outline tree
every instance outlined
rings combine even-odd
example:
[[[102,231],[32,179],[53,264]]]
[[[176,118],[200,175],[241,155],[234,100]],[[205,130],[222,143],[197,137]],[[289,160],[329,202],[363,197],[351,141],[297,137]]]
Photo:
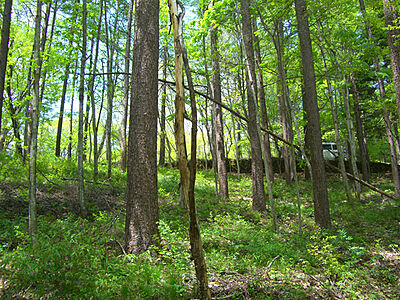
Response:
[[[324,162],[322,154],[322,147],[321,130],[316,88],[314,65],[312,49],[308,21],[308,17],[305,0],[295,0],[295,7],[302,62],[303,70],[303,83],[304,87],[303,100],[303,107],[306,115],[305,117],[307,122],[306,129],[306,143],[310,151],[313,192],[314,210],[315,221],[323,228],[330,227],[330,218],[328,197]]]
[[[243,46],[245,55],[246,87],[248,102],[248,130],[251,147],[251,155],[253,202],[252,206],[254,210],[262,212],[266,209],[266,203],[263,178],[263,164],[260,139],[260,133],[258,129],[257,119],[258,109],[256,97],[256,79],[253,44],[253,33],[251,23],[249,1],[247,0],[241,0],[241,8],[240,8],[242,27],[242,32]]]
[[[399,43],[400,37],[400,30],[397,23],[399,19],[398,11],[396,9],[396,1],[392,0],[383,0],[384,8],[385,22],[387,27],[387,37],[390,54],[391,63],[393,75],[393,80],[396,98],[398,118],[400,123],[400,47]]]
[[[227,199],[229,197],[225,155],[223,127],[222,110],[220,106],[214,103],[212,108],[214,116],[214,126],[216,141],[216,155],[218,175],[219,194],[218,196],[223,199]],[[214,22],[210,27],[211,54],[212,66],[212,96],[216,101],[221,102],[221,86],[220,69],[219,62],[218,39],[218,31],[217,27]],[[213,0],[210,4],[213,5]]]
[[[129,76],[130,62],[131,40],[131,32],[134,1],[135,0],[131,0],[128,13],[128,19],[126,39],[125,50],[124,68],[125,72],[124,77],[124,84],[122,108],[123,109],[121,122],[120,135],[120,145],[121,151],[120,166],[121,170],[125,171],[126,169],[127,158],[126,151],[127,144],[126,143],[126,134],[127,120],[128,110],[129,88]]]
[[[83,167],[84,146],[83,148],[84,130],[84,104],[85,82],[85,67],[86,59],[87,37],[87,5],[86,0],[83,0],[82,5],[82,44],[81,53],[80,72],[79,95],[79,110],[78,133],[78,145],[77,149],[78,157],[78,167],[77,171],[78,181],[78,199],[82,216],[86,216],[87,212],[84,197],[84,171]]]
[[[36,4],[35,30],[34,41],[34,51],[33,74],[33,90],[31,104],[32,117],[31,124],[31,135],[29,163],[29,232],[32,244],[36,244],[37,224],[36,179],[37,148],[37,142],[39,122],[39,101],[40,103],[39,88],[40,72],[42,61],[40,55],[41,12],[42,4],[41,0],[38,0]]]
[[[127,252],[137,254],[144,252],[156,241],[158,234],[157,222],[158,218],[157,164],[157,114],[158,92],[159,18],[159,0],[137,0],[135,4],[133,72],[131,78],[134,88],[131,94],[128,151],[127,189],[126,194],[126,212],[125,235]]]
[[[0,137],[2,133],[2,112],[3,108],[4,90],[6,74],[7,60],[9,45],[10,32],[11,16],[12,4],[12,0],[5,0],[4,4],[3,17],[2,28],[1,32],[0,53]],[[0,143],[0,152],[2,149],[2,143]]]

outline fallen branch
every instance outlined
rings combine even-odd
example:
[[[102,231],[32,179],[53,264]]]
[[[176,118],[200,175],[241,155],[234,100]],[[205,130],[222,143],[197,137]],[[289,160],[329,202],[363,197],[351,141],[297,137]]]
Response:
[[[237,112],[220,102],[215,100],[211,97],[205,94],[195,90],[195,93],[219,105],[243,121],[248,122],[248,119],[243,116]],[[393,200],[396,199],[391,195],[360,179],[351,174],[346,172],[347,176],[365,186],[372,190]],[[267,133],[291,147],[295,148],[296,150],[301,151],[300,147],[286,140],[280,136],[274,133],[268,129],[260,125],[261,130]],[[325,161],[325,165],[331,168],[340,173],[340,169],[336,167]],[[159,81],[169,84],[173,85],[176,83],[169,81],[159,79]],[[188,88],[185,86],[186,90]]]

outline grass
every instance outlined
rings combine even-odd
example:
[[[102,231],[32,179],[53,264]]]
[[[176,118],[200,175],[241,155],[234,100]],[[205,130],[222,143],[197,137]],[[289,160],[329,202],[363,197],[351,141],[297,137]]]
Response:
[[[216,198],[213,173],[198,171],[195,192],[205,254],[208,266],[209,283],[213,297],[225,299],[301,299],[305,298],[380,299],[400,298],[399,280],[400,272],[400,202],[388,200],[364,190],[361,203],[347,203],[341,180],[331,175],[328,180],[333,229],[321,230],[314,224],[310,182],[301,180],[300,189],[303,217],[303,235],[298,234],[294,185],[287,187],[282,179],[276,178],[273,184],[273,192],[279,219],[279,231],[274,233],[270,213],[261,214],[251,210],[251,177],[229,175],[230,198],[224,202]],[[150,250],[138,257],[123,254],[125,174],[113,169],[112,181],[101,184],[86,183],[86,197],[89,203],[91,215],[87,220],[77,216],[76,190],[75,181],[63,179],[74,177],[75,166],[71,162],[60,160],[48,160],[39,164],[44,176],[39,176],[39,228],[38,245],[30,247],[27,231],[27,187],[25,167],[12,159],[2,161],[0,172],[0,261],[0,294],[2,298],[116,299],[185,299],[194,297],[196,285],[193,265],[190,256],[186,212],[179,205],[179,174],[178,170],[159,168],[160,238],[160,248]],[[375,177],[375,184],[387,190],[392,187],[390,178]],[[87,168],[86,173],[90,179],[91,170]]]

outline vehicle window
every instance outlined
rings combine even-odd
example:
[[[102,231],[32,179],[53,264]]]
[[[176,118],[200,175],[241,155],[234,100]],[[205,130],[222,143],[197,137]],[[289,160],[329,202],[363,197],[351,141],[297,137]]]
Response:
[[[335,144],[332,145],[333,150],[337,150],[337,145]]]
[[[331,150],[331,145],[329,144],[323,144],[322,147],[323,145],[323,150]]]

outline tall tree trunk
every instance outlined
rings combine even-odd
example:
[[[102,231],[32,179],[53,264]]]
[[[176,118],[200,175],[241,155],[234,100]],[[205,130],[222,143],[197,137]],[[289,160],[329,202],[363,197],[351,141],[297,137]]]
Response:
[[[84,197],[84,177],[83,154],[84,122],[84,111],[85,77],[85,65],[86,59],[87,37],[87,5],[86,0],[83,0],[82,7],[82,39],[81,56],[80,73],[79,96],[79,111],[78,134],[78,145],[77,149],[78,157],[78,168],[77,172],[78,180],[78,199],[82,216],[86,216],[87,212]]]
[[[68,81],[70,73],[70,62],[69,60],[65,68],[64,78],[62,91],[60,109],[57,130],[56,142],[56,146],[55,155],[60,158],[61,152],[61,142],[62,132],[63,120],[65,103]],[[73,40],[74,32],[74,26],[72,26],[70,34],[71,34],[71,36],[68,47],[68,57],[71,57],[72,51]],[[73,23],[76,19],[76,15],[74,14]]]
[[[96,78],[95,74],[92,74],[89,79],[89,92],[92,111],[92,118],[93,140],[93,179],[96,183],[98,175],[98,161],[99,157],[98,152],[98,123],[96,119],[96,108],[94,88],[95,78]],[[93,64],[93,73],[97,73],[97,65],[99,53],[99,48],[100,38],[103,10],[103,0],[100,0],[100,4],[98,18],[97,28],[96,47]]]
[[[182,195],[188,198],[183,201],[187,203],[189,222],[189,233],[191,249],[191,255],[195,265],[196,275],[198,283],[198,290],[197,292],[199,299],[211,299],[210,291],[208,286],[207,269],[203,249],[196,209],[195,198],[194,193],[196,170],[197,134],[197,112],[194,89],[186,50],[183,39],[183,22],[184,10],[183,5],[180,6],[183,10],[178,16],[177,4],[175,0],[168,0],[170,15],[174,33],[175,61],[179,63],[176,67],[176,76],[183,75],[182,70],[182,62],[184,63],[190,94],[190,99],[192,115],[191,134],[191,160],[189,164],[185,148],[179,144],[182,140],[184,142],[185,131],[184,126],[184,98],[178,97],[178,92],[176,99],[176,111],[175,116],[176,120],[175,127],[178,152],[185,155],[179,158],[179,166],[181,173],[181,179]],[[189,178],[182,177],[182,173],[184,176],[189,175]],[[180,151],[178,147],[182,148]]]
[[[339,126],[339,122],[336,108],[334,102],[333,91],[329,74],[324,50],[322,46],[320,46],[321,53],[327,85],[328,91],[329,100],[334,127],[335,135],[335,140],[339,156],[339,162],[341,173],[342,179],[344,184],[346,195],[348,201],[351,201],[352,197],[351,196],[351,192],[346,172],[343,149],[342,144],[340,138]],[[322,45],[322,39],[320,27],[319,23],[317,23],[318,30],[319,34],[320,45]]]
[[[350,150],[350,155],[352,168],[352,172],[355,177],[358,178],[359,176],[358,170],[356,162],[356,155],[355,138],[353,121],[351,115],[350,103],[349,102],[348,88],[346,86],[345,90],[343,100],[345,108],[347,128],[348,134],[348,138]],[[355,186],[355,193],[356,199],[360,200],[361,187],[359,183],[358,182],[354,182]],[[346,76],[343,81],[347,82]]]
[[[122,171],[126,171],[127,157],[126,150],[127,146],[126,139],[126,133],[128,110],[129,88],[129,78],[130,62],[131,40],[132,22],[133,12],[134,0],[131,0],[128,13],[128,19],[126,41],[125,47],[124,68],[125,72],[124,77],[124,85],[122,107],[122,115],[120,133],[120,147],[121,151],[120,156],[121,154],[120,161],[120,167]]]
[[[4,93],[6,73],[7,61],[9,47],[9,43],[10,29],[11,20],[12,0],[5,0],[4,5],[2,25],[1,35],[0,50],[0,137],[2,132],[2,115],[3,105]],[[0,152],[2,149],[2,143],[0,143]],[[10,101],[11,103],[11,98]]]
[[[355,76],[353,70],[350,74],[350,79],[353,91],[354,108],[354,112],[356,127],[356,134],[359,148],[361,168],[362,170],[362,177],[364,181],[369,181],[369,160],[367,156],[368,155],[367,146],[365,142],[365,138],[363,130],[359,100],[359,95]]]
[[[385,110],[383,110],[383,116],[385,123],[386,130],[387,136],[387,141],[389,146],[389,150],[391,154],[392,175],[395,187],[397,197],[400,197],[400,183],[398,165],[397,166],[398,159],[396,154],[396,150],[395,143],[396,139],[393,137],[392,128],[390,122],[390,117],[389,113]],[[380,67],[378,58],[376,56],[373,60],[374,66],[375,71],[377,76],[376,77],[378,83],[379,89],[380,97],[383,101],[386,97],[385,86],[382,77],[377,75],[380,71]],[[364,21],[369,41],[374,43],[373,36],[369,21],[366,12],[365,5],[363,0],[359,0],[360,8]],[[398,130],[395,130],[395,137]]]
[[[135,4],[133,72],[131,78],[134,88],[131,94],[131,101],[129,129],[126,204],[126,214],[125,233],[127,252],[138,255],[147,250],[157,240],[158,232],[157,224],[158,220],[157,164],[157,121],[158,87],[159,23],[159,0],[136,0]]]
[[[214,180],[216,193],[216,197],[218,197],[219,193],[218,178],[217,173],[216,142],[214,126],[214,121],[215,117],[213,109],[211,112],[211,130],[209,125],[207,113],[208,107],[206,101],[206,116],[207,116],[206,120],[207,134],[210,147],[212,162],[212,167],[214,175]],[[202,43],[203,52],[204,58],[204,62],[205,74],[207,86],[207,94],[208,96],[211,92],[211,84],[209,76],[207,59],[206,50],[205,36],[203,36]],[[211,135],[210,134],[211,131]]]
[[[283,42],[284,35],[283,30],[283,21],[278,19],[275,21],[277,30],[276,31],[275,46],[277,54],[278,66],[278,99],[280,111],[282,127],[283,138],[291,143],[293,140],[292,123],[291,119],[289,94],[286,77],[286,73],[283,56],[284,47]],[[291,184],[293,176],[293,172],[292,167],[294,158],[291,154],[291,151],[287,145],[282,145],[282,154],[284,162],[285,172],[285,177],[287,185]]]
[[[250,139],[252,164],[252,183],[253,199],[252,206],[254,210],[262,212],[266,210],[266,203],[263,178],[263,164],[260,139],[260,133],[258,129],[257,118],[258,110],[256,96],[256,81],[254,55],[253,44],[253,33],[251,23],[249,1],[247,0],[240,0],[241,8],[240,8],[242,27],[243,44],[245,56],[246,80],[246,85],[248,101],[248,131]]]
[[[75,92],[76,82],[76,74],[78,66],[78,59],[76,59],[75,64],[72,83],[70,106],[70,111],[69,128],[69,132],[68,151],[68,159],[72,159],[72,148],[73,128],[73,108]]]
[[[400,29],[397,27],[399,18],[398,12],[396,9],[396,0],[383,0],[385,20],[386,25],[389,27],[387,31],[387,36],[390,53],[391,63],[393,75],[393,80],[396,98],[398,119],[400,123],[400,47],[399,43],[400,37]]]
[[[215,118],[214,119],[214,126],[216,141],[216,155],[218,175],[219,194],[218,195],[221,199],[225,199],[229,198],[228,187],[225,152],[224,145],[223,123],[222,116],[222,110],[220,106],[214,103],[213,103],[212,107]],[[210,29],[211,57],[212,63],[212,96],[216,101],[221,102],[222,99],[221,94],[221,84],[219,60],[218,41],[218,30],[215,24],[211,24]],[[211,5],[214,5],[212,0]]]
[[[394,141],[393,133],[392,133],[390,117],[389,113],[385,110],[383,113],[384,120],[385,124],[387,137],[387,141],[389,146],[391,162],[392,170],[392,175],[394,183],[395,190],[395,194],[397,198],[400,198],[400,181],[399,172],[397,164],[397,158],[395,146]]]
[[[322,145],[320,121],[317,97],[312,47],[311,42],[305,0],[295,0],[295,6],[302,61],[303,69],[303,80],[304,86],[303,103],[303,107],[306,114],[307,127],[306,134],[306,144],[308,144],[310,151],[313,192],[314,210],[315,222],[323,228],[327,228],[331,226],[326,178],[323,156],[322,155]]]
[[[32,244],[36,244],[37,224],[37,215],[36,180],[36,173],[37,151],[37,142],[39,122],[39,103],[40,105],[39,85],[41,64],[40,49],[41,14],[42,2],[38,0],[36,4],[35,30],[34,39],[34,50],[33,73],[33,91],[31,103],[32,118],[31,125],[31,140],[30,145],[29,168],[29,186],[30,184],[29,193],[29,232]]]
[[[266,101],[264,86],[263,75],[261,67],[261,54],[258,36],[254,34],[254,41],[255,59],[257,70],[257,76],[258,94],[260,106],[261,120],[261,126],[268,129],[268,118],[265,101]],[[268,175],[271,182],[274,180],[273,172],[273,168],[270,142],[269,133],[263,131],[263,140],[265,151],[265,155],[266,161],[268,165]],[[255,21],[254,20],[254,32],[258,29]]]
[[[163,92],[161,98],[161,105],[160,128],[161,133],[160,140],[160,146],[159,163],[160,167],[165,165],[165,161],[166,139],[166,111],[167,89],[167,85],[165,82],[163,85]],[[165,44],[163,48],[164,53],[163,54],[164,65],[163,66],[163,79],[166,80],[167,78],[167,74],[168,52],[168,48],[167,41],[165,41]]]
[[[111,179],[112,161],[112,145],[111,141],[112,129],[112,119],[113,101],[115,86],[112,74],[114,60],[115,40],[112,38],[110,41],[109,37],[113,36],[116,32],[116,28],[118,20],[118,14],[116,14],[114,25],[114,32],[108,28],[107,17],[105,14],[105,23],[107,46],[107,108],[106,131],[106,137],[107,135],[106,144],[106,156],[108,164],[108,178]]]

